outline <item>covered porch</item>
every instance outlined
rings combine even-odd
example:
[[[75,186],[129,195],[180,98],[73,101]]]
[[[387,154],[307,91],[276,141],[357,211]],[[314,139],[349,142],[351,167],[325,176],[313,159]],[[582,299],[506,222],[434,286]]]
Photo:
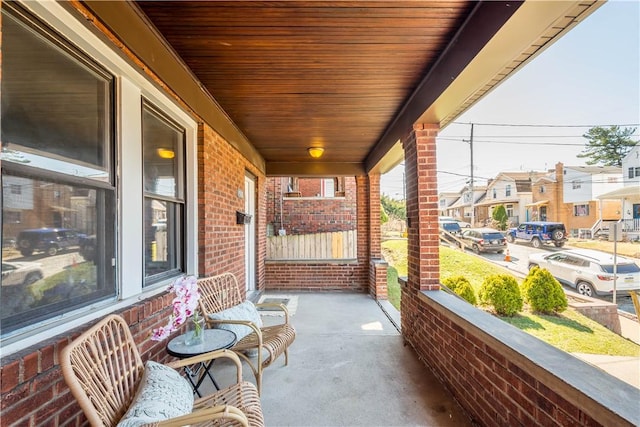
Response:
[[[61,378],[58,355],[73,337],[110,312],[125,318],[145,360],[168,361],[165,343],[149,341],[150,330],[166,324],[171,298],[165,287],[182,274],[204,277],[229,271],[237,275],[249,296],[272,292],[301,293],[294,323],[301,333],[292,347],[291,367],[272,366],[265,375],[264,408],[269,425],[445,424],[449,420],[487,425],[636,425],[638,392],[571,361],[566,356],[440,291],[435,137],[441,129],[599,6],[599,2],[314,2],[191,2],[3,1],[2,59],[3,107],[3,233],[74,223],[86,239],[60,254],[7,251],[10,262],[49,262],[42,274],[53,282],[36,297],[14,286],[16,300],[4,293],[2,344],[2,425],[84,425],[86,420]],[[354,178],[356,253],[348,262],[265,262],[267,183],[270,177],[344,177]],[[386,267],[380,249],[380,176],[404,159],[406,172],[409,266],[403,289],[399,333],[378,309],[386,297]],[[379,411],[388,392],[396,397],[384,417]],[[308,148],[324,148],[321,159],[309,157]],[[75,217],[60,215],[60,207],[79,212]],[[357,399],[367,384],[367,399]]]

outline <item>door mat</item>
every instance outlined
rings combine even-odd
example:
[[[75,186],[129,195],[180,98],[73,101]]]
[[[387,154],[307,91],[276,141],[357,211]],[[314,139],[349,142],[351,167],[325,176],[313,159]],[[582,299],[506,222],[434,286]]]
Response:
[[[294,315],[297,309],[298,297],[297,295],[262,295],[257,303],[280,304],[285,305],[288,311],[290,316]],[[268,308],[258,308],[259,314],[266,316],[284,316],[284,312],[280,310]]]

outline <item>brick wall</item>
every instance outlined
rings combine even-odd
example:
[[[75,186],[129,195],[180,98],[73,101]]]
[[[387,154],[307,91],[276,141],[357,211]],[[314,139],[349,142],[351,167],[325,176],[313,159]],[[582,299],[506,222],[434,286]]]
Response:
[[[254,196],[245,193],[241,199],[238,194],[238,190],[244,191],[245,175],[247,171],[256,177],[256,212],[251,222],[256,225],[256,285],[257,289],[264,289],[264,266],[258,260],[263,259],[266,252],[266,241],[261,237],[266,235],[265,203],[266,195],[266,179],[262,174],[227,143],[208,125],[202,123],[199,127],[198,150],[198,236],[199,276],[210,276],[229,271],[235,274],[240,284],[245,284],[244,245],[244,226],[236,224],[236,211],[245,211],[245,198]]]
[[[473,307],[443,292],[430,292],[418,297],[418,319],[409,332],[402,326],[408,343],[414,347],[419,356],[447,386],[474,421],[481,425],[515,426],[523,425],[567,426],[630,425],[620,414],[599,402],[599,387],[603,393],[608,387],[619,390],[620,395],[609,400],[624,399],[621,388],[632,387],[594,369],[596,387],[591,386],[582,378],[588,368],[586,364],[557,349],[535,344],[536,339]],[[555,374],[549,370],[555,364]],[[512,338],[520,333],[521,338]],[[574,365],[585,364],[582,368]]]
[[[368,292],[369,287],[371,242],[369,238],[371,229],[369,219],[370,194],[369,177],[359,176],[354,179],[346,179],[346,191],[345,204],[354,207],[356,216],[350,229],[357,228],[357,261],[348,263],[332,262],[317,262],[311,263],[270,261],[265,263],[265,277],[266,287],[270,290],[329,291],[345,291]],[[323,202],[340,203],[341,199],[317,199],[310,202]],[[299,203],[307,200],[285,200],[284,207],[289,203]],[[336,231],[335,227],[326,231]],[[320,221],[317,216],[315,221]],[[267,205],[272,204],[267,201]]]
[[[355,196],[356,188],[355,179],[351,177],[345,177],[345,198],[317,198],[313,197],[291,198],[282,198],[282,189],[286,192],[287,178],[276,177],[269,178],[266,187],[267,201],[266,206],[267,210],[266,214],[267,222],[273,225],[274,234],[277,234],[281,226],[286,230],[287,235],[293,235],[352,230],[356,229],[357,219],[356,200]],[[305,183],[321,182],[319,180],[299,179],[298,182],[301,186]]]
[[[0,370],[1,384],[1,425],[6,426],[16,425],[25,426],[73,426],[86,425],[87,421],[63,379],[59,364],[59,351],[91,324],[87,324],[80,328],[42,343],[36,347],[32,347],[3,358]],[[168,361],[171,357],[165,351],[166,342],[149,341],[150,330],[166,324],[169,314],[169,308],[172,297],[169,293],[140,302],[120,312],[129,325],[144,360]]]

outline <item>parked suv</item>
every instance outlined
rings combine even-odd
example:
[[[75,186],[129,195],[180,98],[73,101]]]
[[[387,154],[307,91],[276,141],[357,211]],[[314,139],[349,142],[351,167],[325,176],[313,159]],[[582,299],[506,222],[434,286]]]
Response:
[[[17,246],[23,256],[29,256],[34,252],[43,252],[50,256],[54,255],[60,251],[74,246],[78,246],[81,235],[74,230],[63,228],[43,228],[39,229],[30,229],[21,231],[18,235],[17,240]]]
[[[566,229],[563,223],[555,222],[535,221],[533,222],[525,222],[521,224],[516,228],[510,228],[506,233],[506,238],[509,243],[513,243],[517,239],[524,240],[530,242],[533,247],[538,248],[544,243],[552,243],[557,247],[562,247],[567,240],[567,236]]]
[[[481,228],[475,229],[469,228],[462,231],[459,239],[464,243],[466,247],[470,247],[475,253],[485,252],[489,252],[493,251],[497,253],[503,253],[507,246],[506,240],[503,234],[497,230],[490,228]]]
[[[579,294],[588,296],[603,295],[609,295],[613,293],[614,273],[614,258],[612,254],[594,250],[584,249],[576,249],[574,250],[565,250],[552,253],[543,252],[530,255],[529,260],[529,269],[538,266],[547,270],[558,280],[575,288]],[[618,256],[616,260],[616,293],[627,293],[631,290],[640,290],[640,267],[631,259]]]

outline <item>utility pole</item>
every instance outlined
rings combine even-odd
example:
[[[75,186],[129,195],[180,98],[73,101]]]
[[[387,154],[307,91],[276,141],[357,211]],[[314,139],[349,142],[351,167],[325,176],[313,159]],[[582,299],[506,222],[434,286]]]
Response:
[[[471,218],[471,227],[475,227],[475,219],[474,196],[474,168],[473,147],[474,124],[471,122],[470,138],[470,161],[471,165],[470,176],[470,196]]]

